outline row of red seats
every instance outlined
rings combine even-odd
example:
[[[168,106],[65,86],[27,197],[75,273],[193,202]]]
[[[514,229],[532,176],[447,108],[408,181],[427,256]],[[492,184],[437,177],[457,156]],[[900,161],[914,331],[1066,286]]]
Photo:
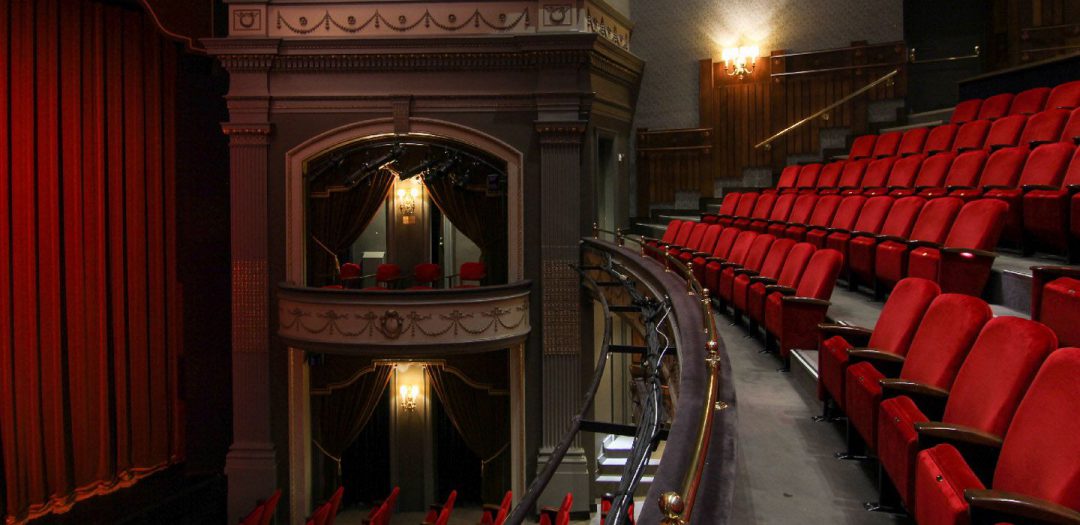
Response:
[[[361,289],[369,291],[384,291],[399,288],[401,283],[409,277],[403,275],[399,265],[391,263],[383,263],[378,266],[375,273],[370,275],[363,275],[360,265],[353,263],[344,263],[339,270],[339,284],[323,286],[332,289]],[[442,277],[442,267],[434,263],[421,263],[414,266],[412,280],[414,285],[404,289],[413,290],[430,290],[440,285],[442,280],[452,281],[456,277],[460,283],[453,288],[476,288],[486,276],[486,266],[481,262],[466,262],[461,264],[458,274]],[[374,278],[375,286],[363,287],[362,282],[368,278]]]
[[[969,295],[943,293],[933,281],[909,277],[897,284],[873,330],[841,325],[820,326],[819,367],[819,392],[828,413],[839,410],[847,415],[851,452],[859,440],[880,461],[882,496],[886,504],[901,504],[923,525],[974,523],[1078,523],[1080,514],[1080,458],[1074,445],[1080,422],[1074,415],[1080,406],[1080,348],[1062,348],[1054,331],[1042,323],[1014,317],[993,317],[987,303]]]
[[[363,525],[389,525],[391,519],[396,508],[397,501],[400,491],[400,487],[394,487],[388,497],[378,505],[374,505],[367,516],[363,520]]]
[[[1080,80],[1059,85],[1052,89],[1044,87],[1030,89],[1017,94],[1005,93],[992,96],[985,99],[969,99],[961,102],[955,107],[950,119],[950,123],[963,123],[975,120],[992,120],[1005,116],[1019,114],[1031,114],[1048,109],[1068,109],[1080,106]]]

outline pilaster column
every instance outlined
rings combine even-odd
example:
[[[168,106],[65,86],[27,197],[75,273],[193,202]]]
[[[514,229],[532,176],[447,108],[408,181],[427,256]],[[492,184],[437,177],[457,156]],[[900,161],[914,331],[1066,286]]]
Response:
[[[578,263],[582,222],[581,211],[583,203],[581,192],[582,166],[582,150],[586,121],[570,121],[566,122],[537,122],[536,127],[540,142],[541,176],[541,220],[543,372],[542,388],[543,410],[542,442],[538,464],[541,469],[580,408],[582,391],[580,282],[578,274],[569,266]],[[577,437],[539,501],[540,506],[558,506],[565,494],[571,492],[575,494],[574,511],[588,510],[590,485],[587,459]]]

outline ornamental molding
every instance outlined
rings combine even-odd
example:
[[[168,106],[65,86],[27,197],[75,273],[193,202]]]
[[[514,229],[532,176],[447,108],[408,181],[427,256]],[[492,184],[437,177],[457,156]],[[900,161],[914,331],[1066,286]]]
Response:
[[[580,145],[584,139],[587,123],[583,122],[539,122],[535,124],[535,129],[540,138],[541,144],[569,144]]]
[[[271,69],[275,71],[293,72],[358,71],[463,71],[515,69],[519,70],[556,67],[582,67],[590,62],[590,50],[556,50],[544,51],[477,53],[458,53],[454,52],[430,53],[331,54],[327,55],[286,55],[275,57]]]

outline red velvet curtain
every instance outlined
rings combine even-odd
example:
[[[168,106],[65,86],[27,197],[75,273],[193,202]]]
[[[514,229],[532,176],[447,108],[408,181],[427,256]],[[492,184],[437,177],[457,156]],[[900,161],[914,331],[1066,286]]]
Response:
[[[180,460],[183,448],[177,365],[181,350],[181,291],[176,276],[173,196],[173,99],[177,46],[159,37],[152,23],[139,11],[87,1],[19,0],[0,5],[0,88],[0,252],[10,256],[0,257],[0,444],[4,485],[0,509],[9,522],[20,522],[53,512],[62,512],[81,499],[115,490]]]

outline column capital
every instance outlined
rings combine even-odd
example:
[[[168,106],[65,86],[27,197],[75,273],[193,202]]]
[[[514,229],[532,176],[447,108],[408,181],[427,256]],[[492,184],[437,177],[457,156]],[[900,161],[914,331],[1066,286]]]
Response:
[[[221,125],[223,134],[229,137],[231,145],[269,145],[272,128],[271,124],[267,123],[263,124],[241,123],[224,123]]]
[[[582,144],[587,126],[587,121],[537,121],[535,124],[535,129],[540,138],[541,144]]]

